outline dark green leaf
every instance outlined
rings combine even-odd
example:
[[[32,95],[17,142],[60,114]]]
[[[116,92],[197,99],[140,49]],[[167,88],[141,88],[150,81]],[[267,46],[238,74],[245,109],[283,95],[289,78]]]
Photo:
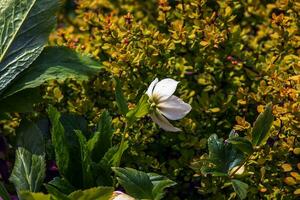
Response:
[[[92,163],[90,155],[91,155],[89,150],[87,146],[87,142],[85,137],[80,130],[76,130],[75,132],[76,132],[78,139],[80,147],[81,164],[82,168],[83,184],[84,187],[87,188],[91,187],[93,184],[93,176],[91,172],[91,165]]]
[[[129,125],[135,121],[135,120],[144,116],[149,113],[149,106],[150,108],[148,101],[149,97],[147,95],[143,95],[134,109],[130,110],[126,115],[127,119],[128,119],[128,123]]]
[[[237,194],[239,197],[239,198],[243,200],[244,199],[247,197],[248,187],[249,186],[245,183],[241,181],[236,179],[232,179],[231,181],[234,189]]]
[[[53,187],[54,187],[60,191],[62,193],[66,195],[67,195],[73,192],[74,190],[75,192],[75,189],[66,179],[58,177],[56,177],[45,185],[49,186],[49,185]]]
[[[70,199],[71,200],[106,200],[110,200],[111,197],[114,190],[114,188],[110,187],[94,187],[96,188],[92,188],[85,190],[79,190],[72,193],[68,196]]]
[[[38,57],[47,41],[49,34],[54,27],[55,23],[55,13],[58,8],[58,0],[11,0],[7,1],[1,2],[0,7],[0,22],[1,26],[0,33],[0,87],[1,92],[23,71]]]
[[[129,195],[135,198],[140,199],[154,199],[154,197],[152,193],[154,186],[149,177],[147,173],[130,168],[121,168],[116,167],[112,168],[116,175],[119,183],[121,184]]]
[[[112,144],[112,137],[113,131],[111,119],[108,112],[105,110],[102,114],[98,123],[97,132],[94,133],[93,137],[89,140],[87,145],[88,145],[89,150],[92,154],[92,160],[95,162],[99,162],[104,155],[111,146]]]
[[[60,189],[50,184],[45,184],[45,188],[46,188],[49,194],[51,194],[51,197],[57,200],[70,200],[67,196],[67,195],[63,193]]]
[[[225,143],[222,139],[218,139],[217,135],[214,134],[209,137],[208,142],[209,155],[207,160],[204,161],[204,165],[201,169],[202,174],[210,174],[219,176],[219,175],[223,176],[228,173],[229,170],[238,165],[242,162],[244,158],[244,154],[239,150],[235,148],[234,147],[233,145],[229,143]]]
[[[148,173],[147,175],[149,176],[152,183],[154,187],[153,186],[152,193],[155,200],[159,200],[163,198],[165,193],[164,192],[165,189],[172,186],[176,185],[177,184],[173,181],[163,176],[153,173]]]
[[[42,155],[45,153],[45,144],[43,134],[37,125],[34,123],[25,119],[22,119],[22,120],[19,127],[16,131],[17,137],[17,145],[18,147],[22,147],[24,148],[33,154]]]
[[[60,114],[53,106],[49,106],[48,111],[49,118],[51,122],[52,126],[51,130],[52,140],[53,145],[55,153],[56,161],[57,167],[58,165],[59,170],[62,175],[67,175],[68,178],[68,169],[70,161],[70,157],[68,144],[64,128],[60,121]]]
[[[271,103],[267,105],[264,112],[259,115],[254,124],[254,126],[252,132],[252,145],[255,146],[263,145],[265,143],[269,136],[269,131],[272,125],[274,118],[272,112],[272,105]]]
[[[1,181],[0,183],[0,197],[4,200],[10,200],[9,194],[8,193],[5,188],[5,187],[2,183]]]
[[[67,48],[63,47],[48,47],[44,49],[44,50],[35,62],[27,70],[22,73],[21,77],[14,82],[5,92],[2,96],[9,96],[13,94],[29,88],[35,88],[41,85],[47,81],[56,79],[57,80],[62,81],[68,78],[73,78],[78,81],[88,80],[89,77],[98,73],[101,68],[100,64],[85,56],[82,56],[71,50]]]
[[[119,79],[117,78],[113,79],[115,80],[115,93],[116,101],[120,114],[124,115],[128,112],[128,108],[127,103],[122,91],[122,87]]]
[[[45,176],[45,156],[43,155],[36,155],[31,153],[25,149],[23,148],[18,148],[16,151],[16,158],[13,170],[10,179],[10,181],[14,183],[16,189],[19,193],[22,190],[27,190],[33,192],[37,192],[42,184]]]
[[[235,137],[225,140],[229,143],[230,143],[243,152],[247,154],[251,154],[253,152],[253,148],[251,143],[248,139],[241,137]]]

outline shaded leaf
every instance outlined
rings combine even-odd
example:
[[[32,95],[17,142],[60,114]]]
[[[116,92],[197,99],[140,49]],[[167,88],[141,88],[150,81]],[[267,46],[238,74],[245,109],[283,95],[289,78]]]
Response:
[[[121,84],[119,79],[117,78],[113,79],[115,80],[115,93],[116,101],[120,114],[124,115],[128,112],[128,108],[126,100],[123,94]]]
[[[56,177],[45,185],[50,186],[57,188],[56,189],[58,190],[63,194],[67,195],[73,192],[74,190],[75,192],[75,189],[66,179],[58,177]]]
[[[251,142],[245,138],[241,137],[235,137],[231,138],[226,140],[226,141],[231,144],[235,146],[237,148],[243,152],[247,154],[251,154],[253,152],[253,148]]]
[[[254,126],[252,132],[252,145],[254,146],[258,146],[263,144],[264,143],[265,143],[269,136],[269,131],[272,125],[274,118],[272,112],[272,104],[268,104],[266,107],[264,112],[260,114],[254,123]]]
[[[152,192],[152,190],[154,186],[151,181],[147,173],[130,168],[121,168],[115,167],[113,168],[112,168],[116,175],[119,183],[121,184],[129,195],[135,198],[140,199],[152,199],[154,198]]]
[[[23,71],[39,56],[48,38],[49,34],[54,27],[55,23],[55,13],[58,8],[58,0],[38,0],[40,1],[32,0],[6,0],[0,3],[0,36],[0,90],[1,92]]]
[[[45,156],[43,155],[36,155],[31,153],[25,149],[19,147],[16,151],[16,158],[13,170],[10,179],[10,181],[14,183],[16,189],[19,193],[22,190],[27,190],[33,192],[37,192],[42,184],[45,176]]]
[[[238,195],[240,199],[245,199],[247,196],[248,188],[248,184],[245,183],[241,181],[236,179],[232,179],[231,181],[234,189],[237,194]]]
[[[104,111],[102,114],[98,123],[97,132],[94,133],[93,137],[89,140],[87,144],[90,152],[91,152],[92,156],[92,160],[95,162],[99,162],[104,155],[107,151],[112,145],[112,137],[113,131],[111,119],[108,112]]]
[[[8,193],[5,188],[5,187],[1,181],[0,184],[0,197],[4,200],[10,200],[9,194]]]
[[[152,193],[155,200],[159,200],[163,198],[164,196],[164,190],[169,187],[176,185],[177,184],[173,181],[165,177],[158,174],[152,173],[148,173],[148,177],[149,176],[152,183],[154,187],[153,186]]]
[[[135,121],[135,120],[144,116],[147,114],[148,114],[150,105],[149,105],[148,101],[149,97],[147,95],[143,95],[140,99],[138,103],[135,108],[129,111],[126,115],[127,119],[128,119],[128,123],[129,125]]]

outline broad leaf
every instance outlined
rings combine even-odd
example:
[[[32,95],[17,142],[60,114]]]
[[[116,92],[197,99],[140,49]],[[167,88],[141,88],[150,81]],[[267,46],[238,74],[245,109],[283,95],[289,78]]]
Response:
[[[91,164],[92,164],[90,151],[89,150],[87,146],[87,142],[85,137],[80,130],[76,130],[76,135],[77,135],[80,147],[80,154],[82,170],[83,184],[84,187],[87,188],[92,186],[94,181],[93,180],[93,176],[91,170]]]
[[[243,152],[247,154],[251,154],[253,152],[253,148],[251,142],[245,138],[241,137],[235,137],[231,138],[226,140],[226,141],[231,144],[235,146],[237,148]]]
[[[126,116],[128,120],[128,124],[131,125],[135,120],[144,116],[149,113],[149,106],[148,99],[149,99],[147,95],[143,95],[134,109],[130,110],[126,115]]]
[[[149,176],[152,183],[154,187],[153,186],[152,193],[155,200],[159,200],[163,198],[165,193],[164,192],[165,189],[172,186],[176,185],[177,184],[173,181],[163,176],[153,173],[148,173],[148,177]]]
[[[45,176],[45,156],[43,155],[36,155],[31,153],[25,149],[23,148],[18,148],[16,151],[16,158],[13,170],[10,179],[10,181],[14,183],[16,189],[19,193],[22,190],[27,190],[33,192],[37,192],[42,184]]]
[[[9,96],[23,90],[31,88],[35,88],[50,80],[54,80],[62,81],[68,78],[73,78],[78,81],[88,80],[89,77],[95,75],[102,68],[99,63],[98,63],[86,56],[82,56],[71,50],[67,48],[63,47],[46,47],[39,57],[35,61],[30,67],[30,68],[25,71],[21,75],[4,93],[3,96]]]
[[[123,94],[121,84],[119,79],[117,78],[115,78],[115,93],[116,101],[120,114],[124,115],[128,112],[128,108],[126,100]]]
[[[46,186],[50,186],[54,187],[58,190],[63,194],[68,195],[74,191],[75,191],[75,189],[66,179],[58,177],[56,177],[47,184],[46,185]]]
[[[149,177],[147,173],[130,168],[120,168],[116,167],[112,169],[115,173],[117,177],[118,181],[130,196],[131,196],[138,199],[154,199],[154,197],[152,193],[152,190],[154,186]]]
[[[9,194],[8,193],[5,188],[5,187],[2,183],[1,181],[0,183],[0,197],[4,200],[10,200]]]
[[[229,170],[238,165],[242,162],[244,158],[244,154],[239,150],[235,148],[232,144],[228,143],[225,143],[222,139],[218,139],[217,135],[214,134],[209,137],[208,142],[209,155],[207,160],[204,160],[205,165],[201,168],[201,170],[203,174],[212,174],[216,176],[222,176],[227,175]]]
[[[23,200],[51,200],[51,196],[48,194],[39,193],[35,193],[28,191],[21,191],[20,194],[20,199]]]
[[[22,120],[19,127],[16,131],[17,137],[17,146],[25,148],[25,149],[34,154],[43,155],[45,152],[45,144],[43,134],[37,125],[34,123],[25,119],[22,119]]]
[[[88,142],[88,148],[92,155],[92,160],[95,162],[99,162],[104,155],[107,151],[112,145],[112,137],[113,131],[111,119],[108,112],[104,111],[102,114],[98,123],[97,132],[95,132],[91,139]]]
[[[0,93],[23,71],[37,58],[42,51],[50,32],[54,28],[55,22],[55,13],[58,7],[58,0],[2,0],[0,4],[0,78]]]
[[[96,188],[92,188],[85,190],[79,190],[72,193],[68,196],[70,200],[97,200],[110,200],[111,197],[114,190],[112,187],[94,187]]]
[[[237,194],[239,197],[239,198],[243,200],[244,199],[247,197],[248,188],[248,184],[245,183],[241,181],[236,179],[232,179],[231,181],[234,189]]]
[[[51,194],[51,197],[56,200],[70,200],[67,196],[67,195],[60,191],[59,188],[58,188],[54,186],[49,184],[45,184],[45,188],[46,188],[49,194]]]
[[[272,125],[274,118],[272,112],[272,104],[268,104],[266,107],[264,112],[259,115],[254,124],[254,126],[252,132],[252,145],[255,146],[263,145],[265,143],[269,136],[269,131]]]

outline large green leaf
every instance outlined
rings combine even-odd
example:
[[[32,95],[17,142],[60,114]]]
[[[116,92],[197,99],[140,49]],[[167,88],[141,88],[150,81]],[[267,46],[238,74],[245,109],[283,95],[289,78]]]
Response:
[[[271,103],[267,105],[264,112],[260,114],[254,123],[254,126],[252,132],[252,142],[253,146],[257,146],[261,145],[265,143],[269,136],[269,131],[272,125],[274,118],[273,114],[272,113],[272,105]]]
[[[238,149],[233,146],[232,144],[224,142],[222,139],[218,139],[217,135],[215,134],[214,134],[209,137],[208,142],[209,155],[207,160],[204,161],[205,165],[201,168],[202,173],[207,174],[212,174],[216,176],[225,176],[227,175],[229,170],[238,165],[242,162],[244,158],[244,154]]]
[[[22,119],[22,120],[19,127],[16,131],[17,135],[17,145],[18,147],[22,147],[34,154],[41,155],[45,154],[45,144],[43,134],[39,128],[36,124],[28,120],[24,119]]]
[[[243,200],[244,199],[247,197],[248,188],[248,184],[245,183],[241,181],[236,179],[232,179],[232,181],[231,179],[232,185],[235,191],[239,197],[239,198]]]
[[[131,125],[135,120],[144,116],[147,114],[148,114],[150,105],[149,105],[148,101],[149,97],[147,95],[143,95],[140,99],[138,103],[135,108],[129,111],[126,115],[126,116],[128,120],[128,124]]]
[[[30,68],[23,72],[19,78],[4,92],[3,96],[9,96],[14,94],[20,91],[31,88],[35,88],[43,84],[44,82],[55,79],[59,81],[62,81],[68,78],[73,78],[80,81],[88,80],[89,77],[96,74],[102,68],[100,64],[86,56],[82,56],[75,52],[65,47],[46,47],[39,57],[35,61],[30,67]]]
[[[102,114],[98,123],[97,130],[87,144],[89,149],[92,154],[92,160],[95,162],[99,162],[104,155],[107,151],[112,145],[112,137],[113,131],[111,119],[108,112],[104,111]]]
[[[70,200],[109,200],[111,197],[114,190],[112,187],[94,187],[96,188],[92,188],[85,190],[79,190],[72,193],[68,196]]]
[[[54,28],[55,22],[55,13],[58,7],[58,0],[2,0],[0,4],[0,78],[0,93],[23,71],[37,58],[42,51],[50,32]]]
[[[150,178],[147,173],[130,168],[120,168],[116,167],[112,169],[115,173],[117,177],[118,181],[130,196],[131,196],[138,199],[154,199],[152,192],[152,190],[154,186],[150,179]]]
[[[247,154],[251,154],[253,152],[253,148],[251,143],[248,139],[241,137],[233,137],[226,140],[226,141],[231,144],[235,146],[235,147],[239,149],[243,152]]]
[[[66,179],[58,177],[55,177],[55,178],[46,184],[45,186],[51,186],[55,188],[61,192],[62,194],[67,195],[68,195],[74,191],[75,191],[75,189]],[[49,190],[48,192],[50,193]]]
[[[0,197],[4,200],[10,200],[9,194],[8,193],[5,188],[5,187],[2,183],[1,181],[0,183]]]
[[[152,193],[155,200],[159,200],[163,198],[165,193],[164,190],[169,187],[176,185],[177,184],[173,181],[165,177],[155,173],[148,173],[147,175],[149,176],[152,183],[154,187],[153,186]]]
[[[45,176],[45,156],[43,155],[36,155],[31,153],[25,149],[23,148],[18,148],[16,151],[16,158],[13,170],[10,179],[10,181],[14,183],[16,189],[19,193],[22,190],[27,190],[33,192],[37,192],[42,184]]]

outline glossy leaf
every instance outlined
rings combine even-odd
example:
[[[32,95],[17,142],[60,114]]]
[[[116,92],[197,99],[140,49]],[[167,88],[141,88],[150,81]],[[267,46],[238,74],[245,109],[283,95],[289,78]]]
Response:
[[[239,197],[239,198],[243,200],[244,199],[247,197],[248,188],[248,184],[245,183],[241,181],[236,179],[232,179],[231,181],[234,189],[237,194]]]
[[[269,131],[272,125],[274,118],[272,112],[272,104],[268,104],[266,107],[264,112],[259,115],[254,124],[252,132],[252,145],[255,146],[263,145],[265,143],[269,136]]]
[[[253,152],[253,148],[251,143],[248,139],[241,137],[235,137],[231,138],[226,140],[226,141],[234,146],[238,149],[247,154],[251,154]]]
[[[43,155],[36,155],[31,153],[25,149],[19,147],[16,151],[16,158],[13,170],[10,179],[10,181],[14,183],[16,189],[19,193],[22,190],[27,190],[32,192],[36,192],[39,191],[40,187],[42,184],[44,180],[45,174],[45,156]]]
[[[151,181],[149,175],[148,177],[147,173],[130,168],[120,168],[116,167],[112,169],[115,173],[117,177],[118,181],[126,191],[126,193],[135,198],[140,199],[154,199],[154,197],[152,193],[152,190],[154,186]]]
[[[58,7],[58,0],[9,0],[11,1],[5,0],[0,3],[0,77],[0,93],[22,72],[29,67],[29,66],[39,55],[41,53],[51,31],[54,27],[55,23],[55,13]]]
[[[203,161],[205,164],[201,169],[202,173],[207,174],[211,174],[217,176],[222,176],[227,175],[229,170],[238,165],[242,162],[244,158],[244,154],[239,150],[229,143],[225,143],[222,139],[218,139],[217,135],[214,134],[209,137],[208,141],[208,145],[209,153],[208,159]]]

